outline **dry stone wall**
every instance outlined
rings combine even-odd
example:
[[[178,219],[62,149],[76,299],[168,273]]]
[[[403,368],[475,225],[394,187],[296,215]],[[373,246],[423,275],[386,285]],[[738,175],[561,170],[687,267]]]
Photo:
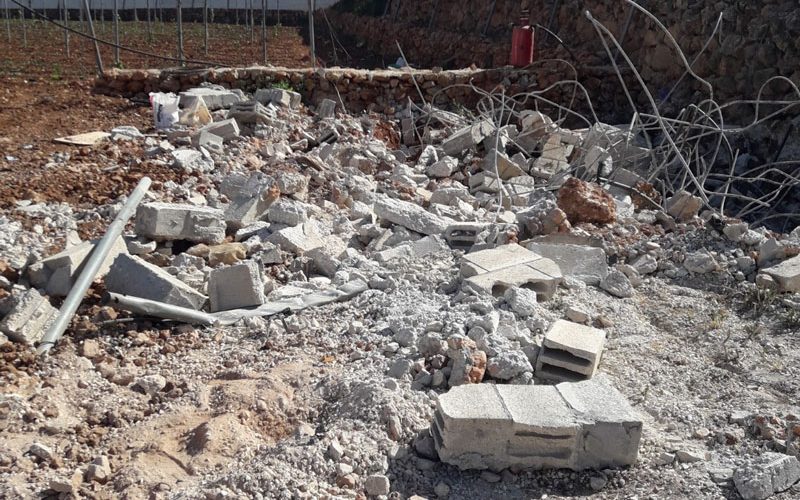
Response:
[[[571,50],[574,57],[552,40],[537,31],[537,58],[560,57],[574,61],[583,78],[583,68],[611,64],[594,28],[583,13],[587,10],[617,37],[656,97],[665,95],[684,71],[677,53],[653,21],[621,0],[564,0],[560,2],[537,0],[526,2],[501,0],[404,0],[385,17],[359,17],[349,13],[330,11],[329,17],[337,30],[366,41],[370,48],[391,58],[397,56],[396,41],[400,42],[408,60],[421,66],[465,67],[474,64],[481,67],[497,67],[507,64],[511,37],[511,25],[518,20],[523,7],[529,7],[531,22],[551,27]],[[642,2],[667,28],[684,50],[688,59],[693,60],[709,39],[722,12],[721,28],[695,63],[694,70],[715,87],[715,99],[724,101],[741,97],[754,98],[762,84],[771,77],[781,75],[800,85],[800,10],[796,0],[769,0],[754,2],[735,0],[706,1],[698,0],[677,0],[673,2]],[[676,105],[700,97],[701,85],[686,80],[678,90]],[[779,83],[769,86],[765,95],[769,97],[785,96],[791,88]],[[490,17],[492,3],[495,11]]]

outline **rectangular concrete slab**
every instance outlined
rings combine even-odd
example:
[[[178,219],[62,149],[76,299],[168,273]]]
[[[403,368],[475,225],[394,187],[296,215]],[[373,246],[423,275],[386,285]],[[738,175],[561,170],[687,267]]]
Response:
[[[468,278],[476,275],[538,260],[541,256],[515,243],[513,244],[503,245],[492,249],[482,250],[464,255],[461,266],[461,274],[463,278]]]
[[[224,242],[226,228],[223,212],[217,209],[187,205],[155,202],[140,205],[137,210],[135,221],[135,229],[137,234],[155,240],[185,240],[202,243],[217,244]]]
[[[590,285],[597,285],[608,275],[608,268],[605,251],[601,248],[567,244],[554,244],[531,242],[526,244],[527,248],[543,257],[551,259],[557,264],[564,275],[583,281]]]
[[[117,257],[105,279],[106,289],[111,292],[143,298],[198,310],[202,309],[206,301],[207,297],[171,275],[164,270],[137,257],[122,254]]]
[[[61,297],[66,296],[70,291],[75,280],[82,271],[85,263],[95,247],[97,241],[86,241],[70,247],[59,253],[39,261],[46,269],[49,277],[46,284],[37,284],[37,286],[44,287],[50,296]],[[100,278],[106,275],[116,257],[123,253],[127,253],[127,245],[122,237],[118,237],[114,242],[107,256],[101,265],[96,276]]]

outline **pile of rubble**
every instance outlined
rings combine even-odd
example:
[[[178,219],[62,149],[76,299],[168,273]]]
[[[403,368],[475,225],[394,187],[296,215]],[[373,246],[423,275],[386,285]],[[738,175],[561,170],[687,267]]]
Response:
[[[218,470],[202,478],[217,497],[266,491],[287,496],[298,469],[315,472],[318,485],[298,496],[365,494],[380,497],[416,483],[408,471],[392,469],[386,458],[402,464],[404,453],[384,442],[406,442],[421,459],[480,470],[487,481],[499,480],[498,471],[550,468],[602,470],[636,464],[649,420],[613,386],[625,383],[604,358],[615,321],[582,305],[563,306],[571,297],[598,296],[631,308],[638,289],[652,290],[654,280],[726,285],[781,297],[787,308],[797,307],[800,288],[800,229],[783,236],[704,210],[701,199],[683,191],[666,200],[663,209],[648,195],[648,183],[636,173],[650,153],[622,128],[599,124],[584,130],[564,130],[540,112],[524,111],[517,122],[499,127],[489,118],[473,123],[436,109],[423,131],[403,112],[398,133],[383,117],[337,113],[337,103],[325,100],[311,114],[294,91],[264,88],[251,95],[207,85],[181,94],[181,124],[157,136],[116,132],[110,140],[142,142],[149,160],[170,165],[187,180],[162,184],[137,209],[132,231],[116,241],[97,275],[108,295],[106,315],[147,316],[200,324],[213,331],[236,328],[265,333],[269,339],[303,338],[317,329],[335,328],[360,347],[347,356],[358,376],[324,383],[323,399],[336,400],[342,413],[338,431],[383,457],[370,465],[370,456],[346,451],[332,430],[313,440],[308,432],[283,445],[285,455],[261,455],[267,466],[256,478]],[[6,232],[0,255],[2,295],[0,332],[12,341],[35,346],[58,313],[52,301],[68,294],[93,251],[94,243],[68,238],[65,250],[45,258],[17,258],[21,230]],[[791,487],[800,477],[797,455],[796,431],[783,449],[746,462],[725,478],[746,498],[763,498]],[[125,381],[152,396],[166,387],[164,378]],[[670,450],[660,465],[703,460],[687,450]],[[382,415],[347,413],[367,400],[387,410]],[[68,480],[50,485],[57,491],[78,493]],[[358,385],[365,374],[386,380],[375,385]],[[603,489],[605,476],[592,476],[592,488]],[[103,212],[110,218],[120,210],[123,199]],[[450,487],[436,484],[436,494],[446,497]],[[598,185],[578,177],[610,179]],[[281,324],[263,320],[278,315]]]

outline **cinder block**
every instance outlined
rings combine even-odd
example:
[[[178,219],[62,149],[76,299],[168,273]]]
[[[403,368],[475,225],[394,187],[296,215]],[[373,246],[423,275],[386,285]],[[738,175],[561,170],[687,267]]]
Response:
[[[138,257],[120,254],[112,265],[105,279],[106,289],[111,292],[143,298],[183,307],[199,310],[203,308],[207,297],[171,275],[164,270],[143,260]]]
[[[271,106],[266,107],[255,101],[242,101],[232,105],[227,115],[227,118],[232,118],[241,124],[254,125],[259,123],[263,124],[267,124],[276,118],[275,108]]]
[[[509,244],[464,255],[461,266],[461,275],[465,278],[464,285],[475,291],[499,297],[503,295],[507,289],[514,287],[520,287],[532,289],[545,301],[550,299],[563,279],[560,269],[553,261],[544,258],[516,244]]]
[[[67,248],[63,251],[40,261],[32,266],[35,270],[31,275],[31,283],[38,288],[45,288],[48,295],[58,297],[67,296],[78,276],[82,272],[85,263],[93,251],[98,240],[82,242],[78,244]],[[112,246],[108,255],[98,270],[97,277],[102,277],[106,275],[113,262],[119,254],[128,253],[127,246],[123,238],[119,237]]]
[[[214,312],[261,305],[265,300],[263,292],[264,286],[259,267],[255,261],[246,261],[236,265],[212,270],[209,276],[208,290],[210,302],[210,311]]]
[[[24,292],[16,299],[16,303],[12,310],[0,322],[0,331],[11,340],[29,345],[33,345],[39,342],[58,314],[58,310],[50,305],[48,298],[39,293],[36,289],[29,289]]]
[[[556,387],[568,405],[574,410],[576,417],[581,423],[581,433],[579,438],[577,451],[574,458],[573,468],[578,469],[614,467],[633,465],[637,459],[643,424],[641,418],[634,410],[623,395],[615,389],[604,375],[599,375],[590,380],[576,383],[560,383]]]
[[[375,214],[380,218],[395,224],[403,226],[413,231],[427,235],[444,233],[448,225],[453,222],[451,219],[438,216],[413,203],[397,200],[384,196],[376,200],[374,207]]]
[[[149,203],[138,206],[135,222],[135,229],[137,234],[155,240],[184,240],[212,244],[218,244],[224,241],[226,228],[222,211],[217,209],[187,205],[163,203]]]
[[[542,348],[537,360],[535,373],[537,377],[561,381],[576,381],[589,379],[595,374],[602,355],[606,334],[603,330],[564,320],[557,320],[543,338]]]
[[[335,116],[336,102],[330,99],[323,99],[318,106],[317,111],[317,116],[322,119],[334,118]]]
[[[643,423],[621,394],[599,375],[590,381],[560,384],[556,386],[532,386],[481,384],[461,385],[438,397],[431,430],[439,457],[445,462],[463,469],[502,469],[510,467],[533,468],[567,468],[575,470],[625,466],[636,462]]]

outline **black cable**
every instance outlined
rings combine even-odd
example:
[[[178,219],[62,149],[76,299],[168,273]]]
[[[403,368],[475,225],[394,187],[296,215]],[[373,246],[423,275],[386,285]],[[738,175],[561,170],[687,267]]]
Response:
[[[93,41],[109,46],[118,48],[125,51],[144,56],[163,60],[208,66],[225,67],[230,66],[225,64],[216,62],[193,60],[181,60],[174,57],[164,56],[135,49],[97,38],[61,24],[38,12],[25,6],[17,0],[9,0],[21,8],[37,17],[68,31]]]

